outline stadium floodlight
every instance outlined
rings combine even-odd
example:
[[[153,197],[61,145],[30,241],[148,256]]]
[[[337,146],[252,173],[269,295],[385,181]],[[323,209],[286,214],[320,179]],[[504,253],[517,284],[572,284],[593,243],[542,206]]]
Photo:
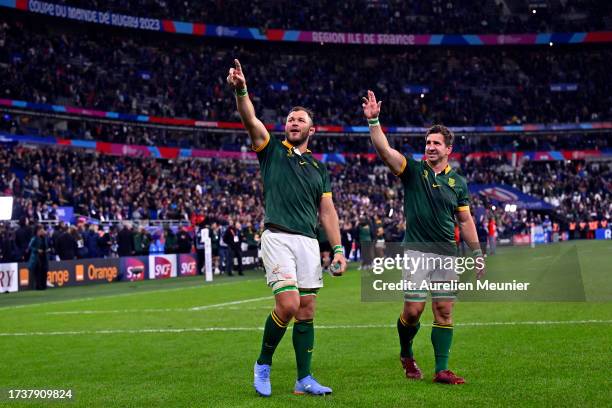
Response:
[[[0,221],[4,221],[13,219],[12,218],[13,202],[13,197],[11,196],[3,196],[5,197],[0,197]]]

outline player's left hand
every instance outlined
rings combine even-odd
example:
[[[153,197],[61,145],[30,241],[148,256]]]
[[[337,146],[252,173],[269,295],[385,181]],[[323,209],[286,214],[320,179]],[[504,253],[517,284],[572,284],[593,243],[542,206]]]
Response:
[[[345,271],[347,266],[347,262],[343,254],[339,253],[335,254],[333,259],[331,263],[332,266],[336,265],[340,265],[338,269],[331,269],[334,276],[341,276]]]
[[[378,117],[380,113],[382,101],[377,101],[374,92],[368,89],[368,96],[362,98],[362,107],[364,112],[364,116],[368,119],[373,119]]]
[[[475,266],[476,272],[476,276],[477,280],[480,280],[486,273],[486,267],[485,260],[484,256],[479,256],[475,258],[476,268]]]

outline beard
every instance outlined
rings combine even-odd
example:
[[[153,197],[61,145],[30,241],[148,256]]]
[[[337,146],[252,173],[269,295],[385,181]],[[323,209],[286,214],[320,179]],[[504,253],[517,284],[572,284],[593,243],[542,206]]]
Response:
[[[303,144],[308,141],[309,135],[309,130],[307,129],[303,131],[302,130],[299,134],[295,134],[291,132],[285,132],[286,138],[288,142],[295,146],[299,146]]]

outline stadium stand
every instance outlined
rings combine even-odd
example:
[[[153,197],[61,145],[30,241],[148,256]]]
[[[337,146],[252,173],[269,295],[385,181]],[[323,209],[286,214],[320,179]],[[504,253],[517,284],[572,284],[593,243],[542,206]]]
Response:
[[[198,2],[168,0],[143,0],[127,3],[116,0],[99,1],[65,0],[58,3],[90,9],[106,10],[126,14],[224,25],[326,31],[372,32],[374,26],[376,32],[395,33],[507,33],[563,31],[596,31],[610,25],[605,17],[610,15],[610,5],[606,2],[590,0],[556,1],[550,0],[536,2],[488,0],[481,2],[470,0],[399,1],[395,0],[354,0],[342,3],[340,10],[329,7],[329,2],[320,0],[293,2],[291,8],[280,2],[257,0],[249,3],[249,13],[236,13],[234,9],[244,6],[241,2],[210,0]],[[479,13],[469,12],[477,8]]]
[[[385,106],[383,124],[401,126],[427,126],[435,122],[455,126],[584,123],[612,120],[612,95],[606,62],[612,55],[608,46],[434,48],[370,47],[242,43],[220,40],[202,41],[183,36],[181,42],[164,35],[114,29],[84,29],[82,24],[58,24],[56,20],[10,12],[0,18],[0,97],[40,104],[54,104],[130,114],[238,122],[232,95],[224,83],[229,60],[239,55],[249,75],[249,90],[265,123],[283,123],[287,110],[298,101],[316,111],[315,123],[347,126],[364,125],[358,99],[369,87],[382,96]],[[261,185],[254,160],[167,160],[110,156],[79,149],[41,147],[11,143],[0,149],[1,174],[0,191],[15,198],[14,218],[55,224],[59,207],[70,206],[82,218],[75,233],[86,234],[85,224],[101,224],[114,242],[120,222],[129,220],[143,226],[158,221],[189,224],[238,222],[262,228]],[[495,219],[499,238],[509,240],[516,234],[527,234],[532,224],[549,225],[573,238],[591,238],[593,228],[609,224],[612,211],[610,165],[603,155],[601,160],[531,160],[478,153],[577,150],[603,152],[610,147],[610,131],[562,131],[485,134],[458,133],[453,165],[473,184],[507,185],[551,205],[552,210],[508,209],[496,206],[484,195],[473,193],[473,206],[480,227]],[[64,1],[68,5],[154,17],[269,28],[366,31],[382,18],[390,24],[375,27],[377,32],[500,33],[610,29],[610,5],[590,1],[539,2],[536,13],[522,1],[486,2],[478,19],[457,10],[466,10],[451,1],[357,1],[344,4],[350,20],[329,16],[322,1],[303,3],[298,13],[260,1],[252,2],[253,14],[237,16],[225,2],[207,1],[205,7],[195,7],[188,2],[143,0],[129,5],[118,1],[96,2]],[[384,227],[387,240],[400,240],[403,233],[401,187],[374,156],[370,140],[363,135],[316,134],[310,146],[317,153],[344,153],[342,163],[329,163],[341,225],[354,232],[361,221]],[[250,143],[242,130],[219,131],[182,126],[157,126],[63,114],[52,114],[3,108],[0,129],[9,135],[29,135],[137,145],[194,148],[247,153]],[[422,153],[422,138],[400,134],[389,138],[405,154]],[[2,256],[6,261],[16,256],[10,247],[18,225],[2,225]]]
[[[200,222],[226,224],[238,221],[245,225],[252,224],[259,230],[263,222],[262,195],[257,165],[252,161],[223,160],[201,161],[172,161],[115,157],[58,148],[9,147],[0,150],[1,173],[0,189],[4,194],[16,196],[14,218],[27,218],[34,221],[48,221],[59,220],[56,213],[57,206],[72,206],[86,221],[105,224],[125,220],[146,223],[151,220],[182,220],[196,224]],[[511,238],[514,233],[526,233],[532,222],[542,222],[544,216],[552,216],[560,231],[569,231],[569,223],[610,222],[612,214],[612,197],[610,193],[612,168],[608,162],[525,162],[514,168],[505,160],[483,158],[477,161],[463,162],[460,172],[472,183],[503,183],[542,199],[555,207],[548,213],[523,210],[512,212],[491,205],[486,198],[474,197],[475,214],[481,224],[492,218],[496,220],[500,237]],[[399,180],[379,164],[363,157],[349,158],[345,165],[333,164],[329,166],[341,225],[357,226],[357,222],[365,217],[375,225],[384,226],[388,241],[396,240],[403,235],[402,214],[402,195]]]
[[[358,97],[370,88],[382,95],[386,107],[384,121],[390,125],[425,125],[435,122],[458,125],[589,122],[608,120],[612,117],[612,96],[606,63],[612,56],[610,49],[605,47],[571,47],[543,49],[405,49],[401,47],[387,47],[382,55],[377,46],[358,49],[352,47],[298,47],[294,44],[253,44],[238,47],[234,44],[203,44],[187,39],[178,45],[174,40],[144,38],[141,32],[131,32],[129,36],[106,33],[100,30],[78,35],[58,26],[42,26],[30,20],[1,21],[0,37],[4,45],[0,49],[0,63],[4,67],[0,83],[1,97],[40,103],[50,103],[134,114],[194,118],[210,121],[239,121],[229,91],[224,83],[228,60],[239,54],[250,79],[250,90],[265,122],[280,123],[296,100],[317,112],[317,124],[355,125],[363,123]],[[428,88],[428,92],[413,93],[413,86]],[[578,84],[576,87],[554,87],[560,84]]]

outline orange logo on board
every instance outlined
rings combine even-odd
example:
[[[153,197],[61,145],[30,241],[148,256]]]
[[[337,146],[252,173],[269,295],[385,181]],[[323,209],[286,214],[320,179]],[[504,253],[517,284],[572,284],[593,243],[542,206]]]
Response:
[[[80,264],[79,264],[75,266],[76,277],[76,281],[83,281],[84,279],[84,265]]]
[[[28,286],[29,284],[29,269],[27,268],[21,268],[19,271],[19,277],[20,285],[23,286]]]

